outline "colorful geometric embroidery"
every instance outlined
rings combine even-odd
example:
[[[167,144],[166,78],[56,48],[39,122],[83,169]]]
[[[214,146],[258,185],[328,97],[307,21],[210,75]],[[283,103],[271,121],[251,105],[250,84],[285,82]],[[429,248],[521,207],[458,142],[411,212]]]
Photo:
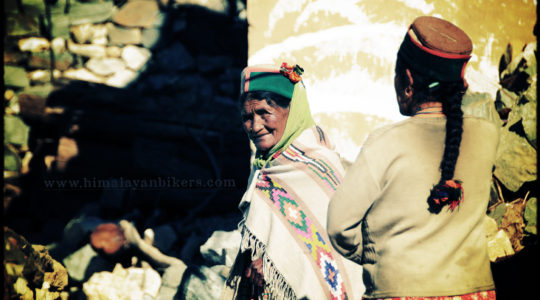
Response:
[[[306,164],[310,170],[311,170],[322,180],[327,183],[330,188],[335,191],[340,182],[333,169],[327,164],[323,160],[319,160],[308,157],[305,152],[299,149],[293,145],[291,145],[281,154],[286,158],[294,162],[300,162]]]
[[[429,297],[415,296],[401,297],[379,298],[370,298],[370,300],[496,300],[496,292],[493,290],[489,290],[491,291],[475,292],[463,295],[451,296],[437,296]],[[362,299],[367,299],[366,297]]]
[[[324,231],[319,230],[309,217],[305,213],[299,205],[287,191],[283,187],[266,175],[261,173],[256,185],[256,188],[262,191],[283,216],[292,227],[309,251],[310,255],[315,261],[321,275],[328,287],[332,299],[338,299],[342,300],[347,298],[344,282],[342,276],[337,267],[337,263],[332,254],[328,243],[320,233]]]

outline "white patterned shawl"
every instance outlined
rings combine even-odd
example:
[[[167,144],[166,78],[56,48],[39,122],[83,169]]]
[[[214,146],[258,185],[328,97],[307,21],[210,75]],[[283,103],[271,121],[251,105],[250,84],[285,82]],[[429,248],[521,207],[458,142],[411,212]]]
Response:
[[[288,147],[284,151],[277,153],[267,166],[259,170],[253,170],[249,182],[248,188],[239,206],[244,214],[244,219],[239,225],[243,235],[239,256],[247,251],[251,253],[253,260],[263,257],[263,270],[266,294],[262,299],[360,299],[364,291],[361,266],[345,259],[333,249],[328,238],[326,227],[327,208],[331,197],[343,178],[344,172],[338,155],[333,149],[325,134],[317,125],[306,130]],[[229,296],[222,295],[222,299],[238,298],[236,294],[245,266],[235,269],[233,265],[225,290],[229,289]]]

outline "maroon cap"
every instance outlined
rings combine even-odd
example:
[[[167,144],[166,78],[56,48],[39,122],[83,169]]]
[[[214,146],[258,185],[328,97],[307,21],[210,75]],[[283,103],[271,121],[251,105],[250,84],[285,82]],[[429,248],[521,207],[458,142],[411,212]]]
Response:
[[[453,24],[445,20],[429,16],[423,16],[417,18],[411,25],[397,55],[401,58],[413,69],[419,72],[430,76],[439,81],[456,81],[463,78],[466,64],[471,57],[470,55],[473,47],[470,39],[465,32]]]
[[[420,43],[427,48],[446,54],[455,54],[470,55],[473,48],[472,42],[465,32],[453,24],[445,20],[434,17],[427,16],[423,16],[417,18],[411,25],[411,29]]]

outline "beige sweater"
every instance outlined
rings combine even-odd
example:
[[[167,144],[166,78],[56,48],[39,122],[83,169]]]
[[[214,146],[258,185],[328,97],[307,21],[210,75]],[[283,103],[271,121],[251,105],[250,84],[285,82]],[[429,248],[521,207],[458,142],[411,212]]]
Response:
[[[464,117],[464,130],[454,178],[462,180],[464,189],[464,202],[452,213],[445,207],[438,215],[429,213],[427,201],[430,189],[440,178],[439,165],[443,154],[446,118],[436,118],[413,118],[381,128],[370,134],[355,162],[348,170],[345,179],[331,200],[328,215],[328,232],[333,245],[344,256],[363,265],[367,297],[459,295],[474,292],[494,289],[483,224],[489,198],[490,184],[498,139],[498,126],[481,118]]]

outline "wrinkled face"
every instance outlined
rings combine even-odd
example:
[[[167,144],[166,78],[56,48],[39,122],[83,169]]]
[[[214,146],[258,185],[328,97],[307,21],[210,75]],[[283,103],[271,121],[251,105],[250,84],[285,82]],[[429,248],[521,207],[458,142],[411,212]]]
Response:
[[[244,102],[241,111],[241,115],[244,129],[257,148],[257,150],[264,152],[269,150],[282,138],[285,128],[289,112],[289,108],[283,108],[271,102],[271,104],[264,99],[249,99]]]

